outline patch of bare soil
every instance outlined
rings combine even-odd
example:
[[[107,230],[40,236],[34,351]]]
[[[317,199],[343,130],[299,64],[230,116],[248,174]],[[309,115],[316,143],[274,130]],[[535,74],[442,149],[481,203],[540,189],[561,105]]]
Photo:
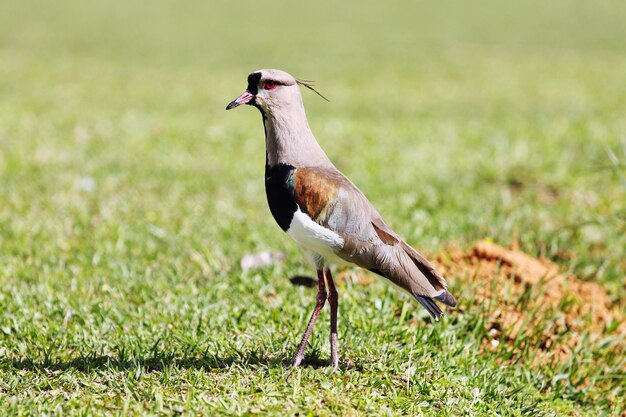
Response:
[[[626,337],[626,322],[622,308],[612,302],[603,287],[595,283],[582,281],[575,276],[561,271],[558,265],[546,259],[538,259],[515,249],[507,249],[488,241],[479,241],[468,251],[452,249],[435,259],[435,263],[450,280],[463,280],[463,286],[470,285],[471,307],[485,310],[485,324],[488,336],[485,341],[485,349],[509,348],[513,354],[523,351],[534,354],[534,361],[552,359],[562,363],[567,361],[585,334],[600,337],[607,335]],[[469,304],[461,302],[459,310],[452,310],[449,314],[459,314]],[[624,350],[623,344],[617,349]]]

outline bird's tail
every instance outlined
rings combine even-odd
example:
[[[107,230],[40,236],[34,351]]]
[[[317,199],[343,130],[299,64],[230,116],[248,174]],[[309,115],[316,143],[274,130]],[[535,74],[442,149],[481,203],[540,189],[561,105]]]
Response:
[[[437,304],[436,304],[432,298],[425,296],[418,295],[414,297],[417,299],[417,300],[427,311],[435,320],[439,320],[444,314]],[[433,298],[451,307],[455,307],[457,302],[455,298],[451,293],[446,290],[444,290],[441,294]]]
[[[447,289],[447,284],[444,277],[438,272],[430,262],[408,244],[404,243],[403,248],[404,250],[423,275],[434,288],[441,292],[432,298],[426,296],[414,294],[416,298],[434,319],[437,320],[443,316],[443,312],[441,310],[433,300],[434,299],[448,306],[455,307],[457,303],[456,299]]]
[[[415,297],[417,300],[427,311],[435,320],[439,320],[444,314],[437,304],[432,300],[434,299],[424,296],[417,295]]]

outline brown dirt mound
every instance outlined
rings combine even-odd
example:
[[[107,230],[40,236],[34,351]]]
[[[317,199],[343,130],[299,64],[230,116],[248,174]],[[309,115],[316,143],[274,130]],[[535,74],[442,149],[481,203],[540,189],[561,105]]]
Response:
[[[436,258],[435,263],[449,279],[470,283],[472,305],[485,310],[485,325],[489,336],[485,341],[485,349],[496,349],[503,342],[517,350],[524,348],[530,349],[537,353],[534,360],[545,359],[545,353],[560,362],[568,360],[584,332],[600,335],[609,333],[626,336],[626,320],[618,305],[613,305],[604,288],[594,282],[585,282],[570,274],[561,273],[557,265],[546,259],[537,259],[517,250],[504,248],[488,241],[479,241],[468,251],[450,249],[446,254]]]

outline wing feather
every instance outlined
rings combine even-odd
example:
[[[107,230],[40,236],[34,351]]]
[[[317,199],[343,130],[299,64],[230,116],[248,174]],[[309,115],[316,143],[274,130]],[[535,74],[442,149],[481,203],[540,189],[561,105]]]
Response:
[[[454,298],[447,290],[447,285],[444,278],[427,259],[409,245],[386,224],[379,213],[356,186],[336,169],[316,167],[297,168],[294,174],[294,197],[299,208],[319,224],[337,233],[344,241],[344,246],[335,254],[345,260],[373,271],[390,280],[413,295],[426,307],[430,314],[437,318],[442,313],[430,298],[435,298],[451,306]]]

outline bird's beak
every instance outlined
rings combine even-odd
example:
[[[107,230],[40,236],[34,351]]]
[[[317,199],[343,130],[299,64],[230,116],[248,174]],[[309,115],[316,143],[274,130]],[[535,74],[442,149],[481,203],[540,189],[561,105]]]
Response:
[[[243,104],[247,104],[251,102],[255,97],[256,96],[246,90],[245,92],[241,94],[241,95],[231,102],[226,106],[226,110],[229,110],[239,106]]]

